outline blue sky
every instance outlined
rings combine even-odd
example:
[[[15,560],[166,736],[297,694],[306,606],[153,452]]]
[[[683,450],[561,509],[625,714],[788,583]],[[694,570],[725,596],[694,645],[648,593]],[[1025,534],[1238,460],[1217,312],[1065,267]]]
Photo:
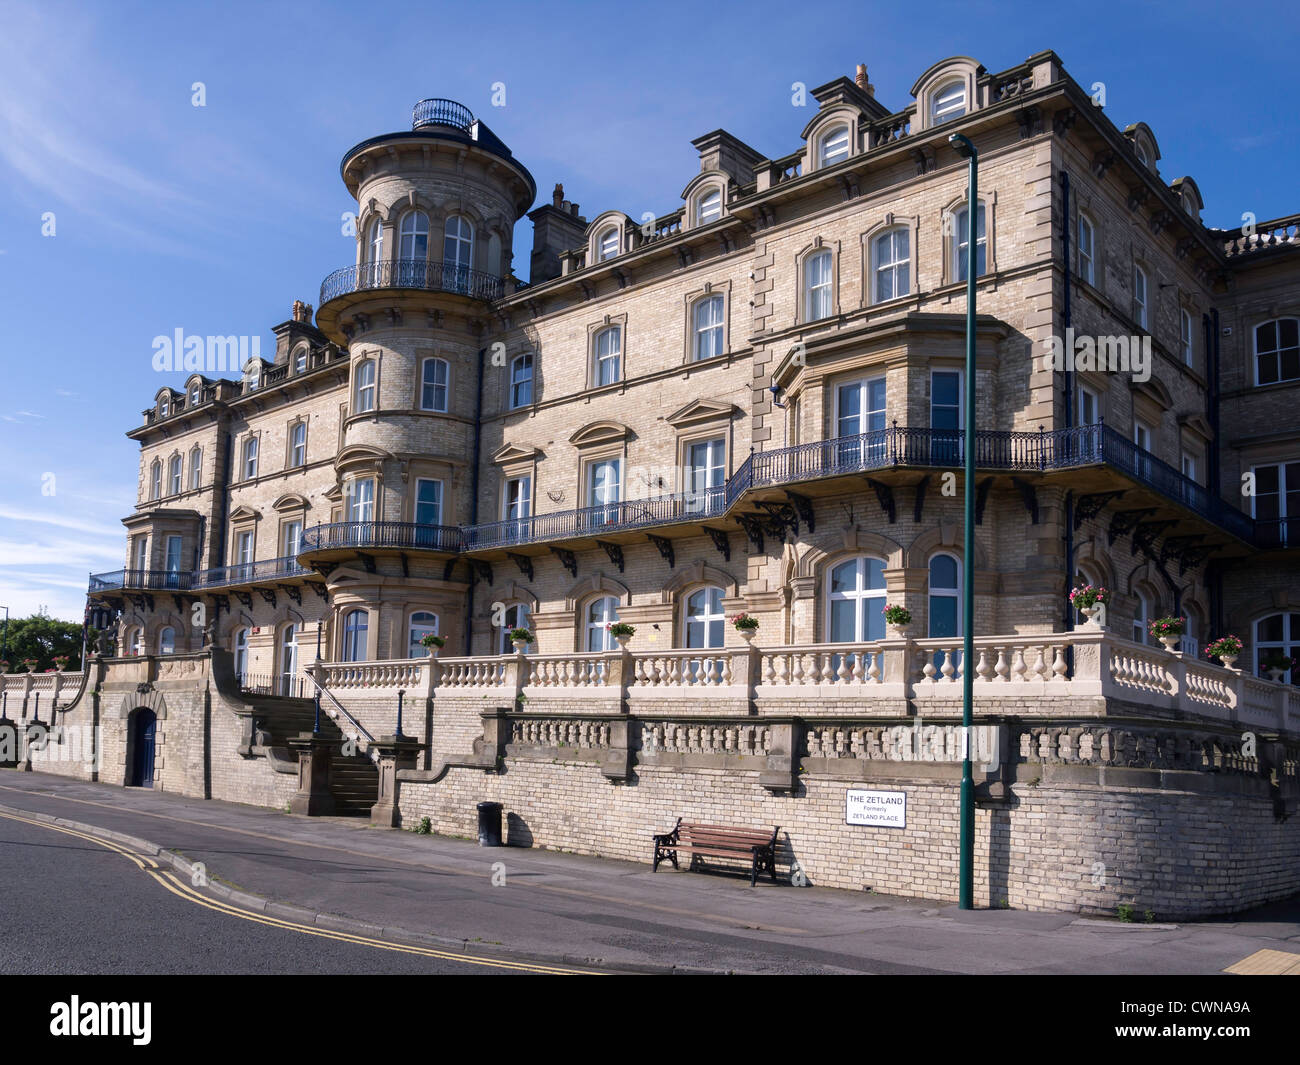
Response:
[[[315,303],[321,278],[354,257],[339,216],[351,206],[337,172],[342,152],[369,135],[409,128],[411,104],[428,95],[459,99],[486,121],[536,177],[542,201],[558,180],[590,219],[604,209],[668,212],[699,164],[690,139],[722,126],[771,157],[791,152],[811,112],[790,106],[792,81],[817,86],[866,62],[879,99],[896,111],[906,105],[914,78],[939,58],[966,53],[997,72],[1042,49],[1055,49],[1078,82],[1107,84],[1107,112],[1119,126],[1146,120],[1160,141],[1164,177],[1194,176],[1206,198],[1206,223],[1232,227],[1248,209],[1262,220],[1300,210],[1300,169],[1288,54],[1300,19],[1293,4],[919,4],[754,2],[741,4],[490,3],[18,3],[0,2],[0,299],[7,333],[0,410],[0,603],[22,616],[44,604],[54,616],[80,619],[87,573],[123,565],[123,519],[135,506],[137,447],[124,437],[163,382],[178,385],[184,376],[153,371],[151,341],[162,333],[261,335],[264,354],[274,350],[270,326],[287,318],[295,297]],[[526,277],[530,240],[526,221],[516,237],[515,270]],[[191,106],[191,85],[206,85],[206,107]],[[495,81],[506,86],[506,107],[490,106]],[[54,212],[55,235],[41,235],[44,213]]]

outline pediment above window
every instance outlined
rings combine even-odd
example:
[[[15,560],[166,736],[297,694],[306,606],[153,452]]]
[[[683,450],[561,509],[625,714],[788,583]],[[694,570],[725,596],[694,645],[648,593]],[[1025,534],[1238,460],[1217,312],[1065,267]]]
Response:
[[[309,509],[310,504],[306,498],[296,493],[288,493],[278,498],[272,505],[272,509],[278,512],[286,512]]]
[[[372,445],[356,444],[344,448],[336,457],[335,468],[340,471],[379,469],[385,461],[394,457],[388,452]]]
[[[624,424],[614,421],[600,421],[587,424],[570,437],[570,442],[580,448],[601,445],[626,440],[633,435],[631,429]]]
[[[237,507],[230,513],[229,520],[233,522],[260,520],[261,512],[245,504]]]
[[[529,461],[536,461],[544,456],[538,448],[527,445],[506,444],[492,454],[493,462],[500,465]]]
[[[1143,382],[1136,382],[1132,387],[1133,394],[1145,397],[1164,411],[1170,410],[1173,406],[1173,398],[1167,387],[1157,380],[1153,378]]]
[[[1208,443],[1214,438],[1214,433],[1210,424],[1203,414],[1197,413],[1188,413],[1179,416],[1178,421],[1181,427],[1199,436]]]
[[[735,404],[703,398],[692,401],[666,417],[668,424],[678,428],[705,422],[729,420],[737,410]]]

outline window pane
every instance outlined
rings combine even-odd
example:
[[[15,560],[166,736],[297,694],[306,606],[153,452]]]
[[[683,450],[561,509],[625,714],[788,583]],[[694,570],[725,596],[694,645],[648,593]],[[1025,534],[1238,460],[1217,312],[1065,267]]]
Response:
[[[930,588],[956,589],[957,585],[958,568],[956,562],[952,557],[945,555],[939,555],[932,559],[930,565]]]

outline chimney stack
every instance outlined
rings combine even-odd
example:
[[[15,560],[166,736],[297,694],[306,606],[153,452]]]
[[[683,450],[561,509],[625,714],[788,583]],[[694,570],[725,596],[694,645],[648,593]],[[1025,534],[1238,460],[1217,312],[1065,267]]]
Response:
[[[856,68],[855,81],[858,86],[870,95],[874,95],[874,86],[868,81],[867,68],[865,64],[859,63]]]
[[[558,183],[554,186],[552,204],[556,207],[560,207],[564,199],[564,191],[562,183]]]

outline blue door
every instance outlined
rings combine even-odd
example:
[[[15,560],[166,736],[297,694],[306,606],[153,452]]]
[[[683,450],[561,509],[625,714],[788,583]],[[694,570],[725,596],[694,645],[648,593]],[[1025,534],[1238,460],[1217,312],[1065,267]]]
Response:
[[[148,708],[142,708],[135,714],[132,726],[131,786],[152,787],[154,774],[156,714]]]

